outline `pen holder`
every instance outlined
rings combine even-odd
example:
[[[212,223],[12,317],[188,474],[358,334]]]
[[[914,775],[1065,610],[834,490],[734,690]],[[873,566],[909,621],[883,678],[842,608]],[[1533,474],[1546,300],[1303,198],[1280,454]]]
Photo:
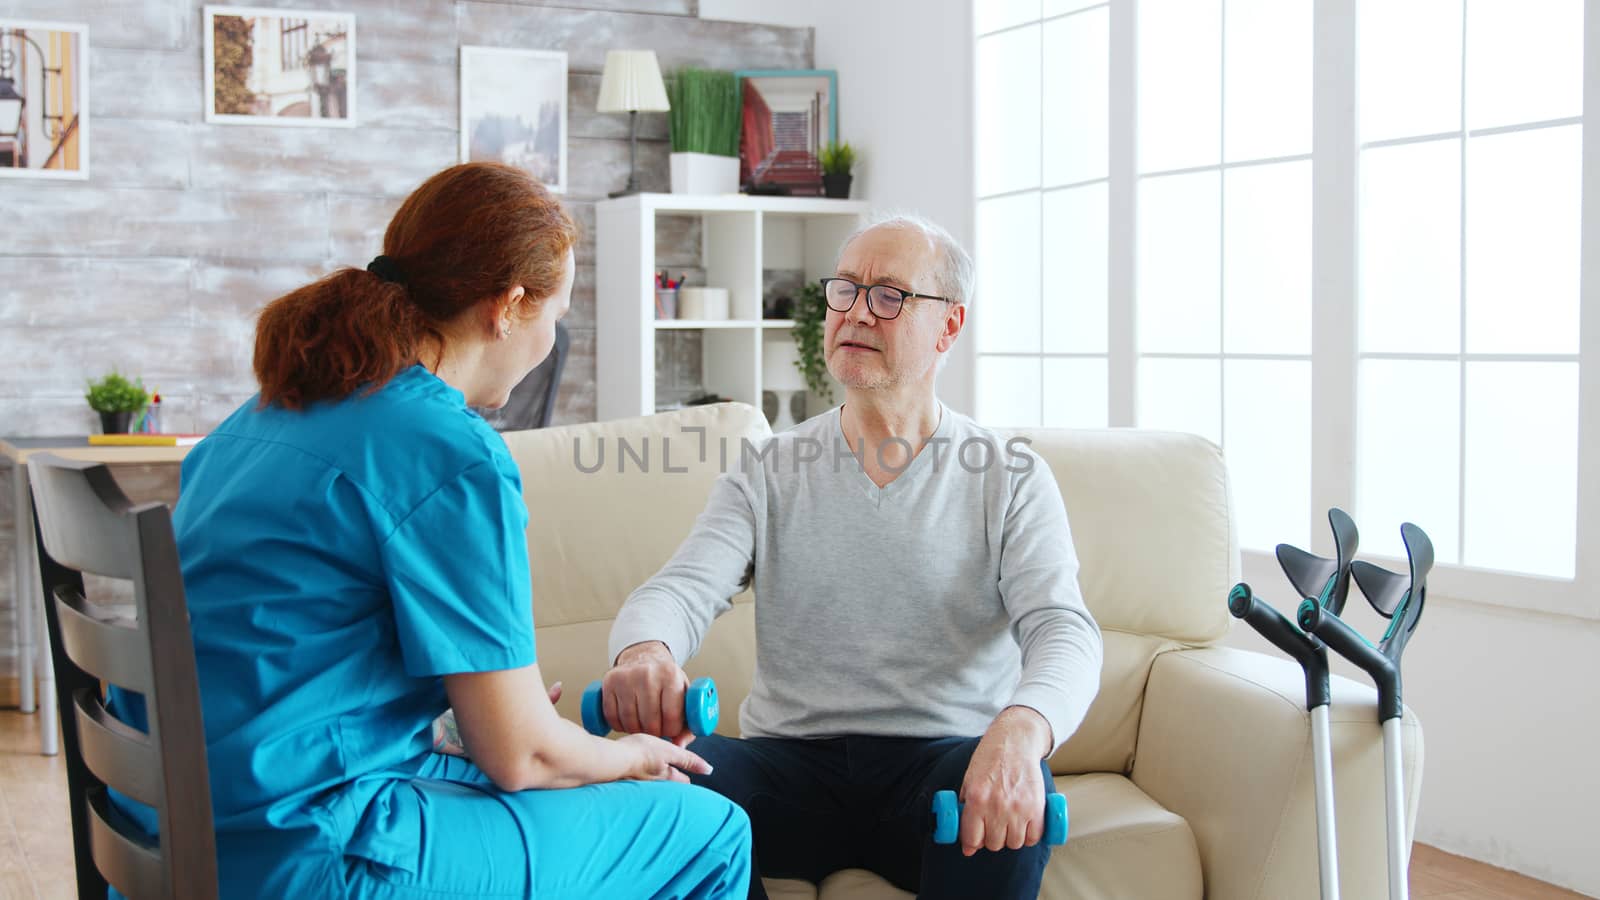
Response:
[[[656,299],[656,319],[677,319],[677,307],[678,291],[674,289],[657,289],[655,293]]]

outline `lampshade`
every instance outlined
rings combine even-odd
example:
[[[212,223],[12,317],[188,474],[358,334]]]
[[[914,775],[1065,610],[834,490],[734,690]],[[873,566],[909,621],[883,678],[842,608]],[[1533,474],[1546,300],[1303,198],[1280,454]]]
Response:
[[[597,106],[597,112],[658,112],[670,110],[670,106],[655,53],[648,50],[613,50],[607,52]]]
[[[763,379],[762,389],[780,391],[793,391],[806,389],[806,383],[802,374],[797,367],[799,357],[797,345],[791,340],[768,340],[763,345],[762,375]]]

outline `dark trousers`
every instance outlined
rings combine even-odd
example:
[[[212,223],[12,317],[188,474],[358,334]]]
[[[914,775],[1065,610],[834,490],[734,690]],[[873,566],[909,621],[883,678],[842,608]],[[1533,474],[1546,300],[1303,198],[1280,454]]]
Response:
[[[993,900],[1035,900],[1050,852],[1046,844],[996,852],[980,849],[973,857],[963,857],[959,844],[934,845],[931,801],[936,790],[959,790],[979,738],[914,739],[910,738],[848,737],[816,740],[736,739],[713,735],[695,740],[689,747],[714,766],[711,776],[692,776],[693,782],[712,789],[743,807],[752,822],[753,852],[750,898],[766,899],[761,877],[802,879],[817,884],[833,872],[848,868],[863,868],[922,898],[989,898]],[[1048,767],[1041,763],[1047,790],[1053,789]]]

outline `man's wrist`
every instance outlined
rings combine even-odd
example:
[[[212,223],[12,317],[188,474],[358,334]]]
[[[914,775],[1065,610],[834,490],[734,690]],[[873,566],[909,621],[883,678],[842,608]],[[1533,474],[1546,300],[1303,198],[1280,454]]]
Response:
[[[1039,711],[1027,706],[1013,705],[1004,709],[996,719],[997,723],[1004,723],[1009,729],[1015,729],[1025,736],[1026,745],[1037,758],[1042,759],[1048,756],[1053,747],[1053,731],[1047,719]]]
[[[615,662],[618,666],[645,655],[662,654],[668,659],[675,661],[669,647],[661,640],[650,640],[632,644],[625,648],[618,654]]]

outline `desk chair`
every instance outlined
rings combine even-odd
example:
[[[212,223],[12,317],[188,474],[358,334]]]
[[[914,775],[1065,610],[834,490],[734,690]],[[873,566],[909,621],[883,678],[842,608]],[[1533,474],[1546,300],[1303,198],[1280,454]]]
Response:
[[[29,458],[41,576],[67,765],[79,900],[105,900],[108,882],[132,900],[216,900],[218,885],[205,741],[195,660],[178,557],[168,508],[159,502],[134,506],[117,486],[105,464],[68,460],[45,453]],[[108,619],[85,599],[82,572],[133,582],[136,620]],[[149,728],[142,732],[118,720],[106,707],[100,681],[143,695]],[[107,787],[156,810],[160,840],[156,842],[111,803]]]

